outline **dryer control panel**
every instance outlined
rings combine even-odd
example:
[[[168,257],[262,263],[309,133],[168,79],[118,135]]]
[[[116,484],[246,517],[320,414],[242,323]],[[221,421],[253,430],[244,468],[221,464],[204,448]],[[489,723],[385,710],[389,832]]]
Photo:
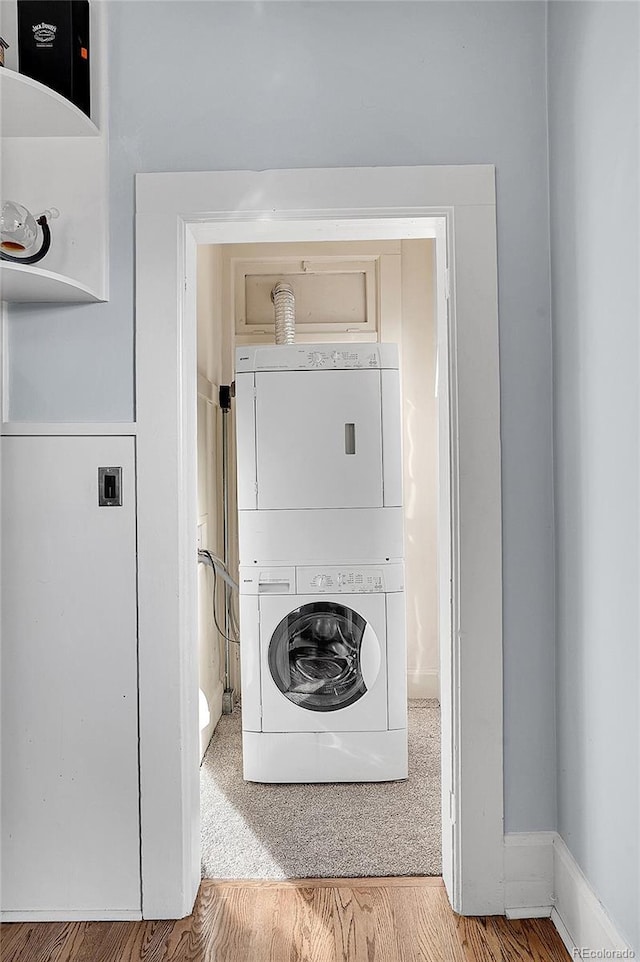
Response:
[[[379,352],[375,348],[365,353],[361,350],[338,349],[328,350],[316,347],[300,353],[295,362],[298,369],[327,369],[336,368],[340,369],[365,368],[380,368]]]
[[[255,372],[270,372],[324,370],[378,370],[388,369],[397,370],[399,366],[397,345],[385,343],[343,343],[276,345],[239,347],[236,351],[236,373]]]

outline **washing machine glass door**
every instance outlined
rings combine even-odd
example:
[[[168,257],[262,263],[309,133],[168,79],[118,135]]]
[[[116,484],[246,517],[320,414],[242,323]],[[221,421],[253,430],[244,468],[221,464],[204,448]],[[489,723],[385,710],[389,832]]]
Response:
[[[320,600],[302,606],[288,614],[277,626],[270,641],[268,659],[271,675],[279,690],[294,704],[312,711],[329,712],[344,708],[358,701],[367,691],[367,677],[375,677],[378,666],[371,665],[371,654],[366,643],[367,624],[360,614],[341,604]]]

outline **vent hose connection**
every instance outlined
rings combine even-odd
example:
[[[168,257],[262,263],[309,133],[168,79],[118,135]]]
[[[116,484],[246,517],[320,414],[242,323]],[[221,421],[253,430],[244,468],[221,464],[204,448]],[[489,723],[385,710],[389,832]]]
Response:
[[[275,316],[275,336],[276,344],[293,344],[295,337],[295,295],[292,286],[283,282],[278,282],[271,291],[271,298],[274,304]]]

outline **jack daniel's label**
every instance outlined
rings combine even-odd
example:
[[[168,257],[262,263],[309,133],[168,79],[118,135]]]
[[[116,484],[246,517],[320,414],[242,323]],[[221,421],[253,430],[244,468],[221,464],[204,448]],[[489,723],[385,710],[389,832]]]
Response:
[[[89,3],[85,0],[17,0],[18,24],[18,69],[24,74],[53,89],[90,115],[90,40]]]
[[[51,47],[55,39],[57,31],[57,26],[49,23],[42,22],[32,26],[33,37],[37,47]]]

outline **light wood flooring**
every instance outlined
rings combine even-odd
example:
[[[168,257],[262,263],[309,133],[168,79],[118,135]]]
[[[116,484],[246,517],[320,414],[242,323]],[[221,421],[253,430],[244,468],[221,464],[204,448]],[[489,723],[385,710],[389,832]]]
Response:
[[[517,959],[538,962],[566,962],[569,956],[549,919],[510,922],[500,916],[483,919],[458,917],[451,911],[441,879],[402,879],[306,880],[299,882],[235,882],[203,881],[193,914],[181,921],[139,922],[19,923],[0,925],[0,957],[3,962],[512,962]]]

